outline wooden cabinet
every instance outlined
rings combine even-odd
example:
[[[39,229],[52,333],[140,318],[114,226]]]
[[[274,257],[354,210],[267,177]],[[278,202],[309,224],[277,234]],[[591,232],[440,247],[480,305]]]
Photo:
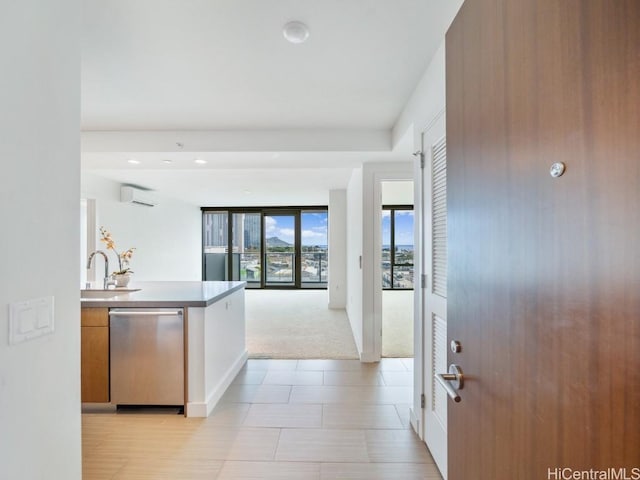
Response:
[[[81,402],[93,402],[106,403],[110,401],[109,388],[109,323],[108,308],[81,308]]]

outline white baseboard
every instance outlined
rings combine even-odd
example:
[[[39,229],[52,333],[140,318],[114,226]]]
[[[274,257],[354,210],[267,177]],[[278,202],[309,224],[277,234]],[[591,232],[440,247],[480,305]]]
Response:
[[[248,359],[248,352],[246,349],[233,363],[219,382],[208,395],[205,402],[189,402],[187,405],[187,417],[208,417],[215,407],[229,386],[233,381]]]
[[[420,432],[420,429],[419,420],[417,416],[413,407],[410,407],[409,412],[410,418],[410,422],[411,426],[418,436],[418,437],[422,439],[422,432]]]
[[[187,402],[187,408],[186,417],[207,417],[207,407],[206,403],[202,402]]]
[[[360,356],[360,361],[364,363],[368,363],[381,361],[380,360],[380,358],[376,358],[372,353],[366,352],[359,352]]]

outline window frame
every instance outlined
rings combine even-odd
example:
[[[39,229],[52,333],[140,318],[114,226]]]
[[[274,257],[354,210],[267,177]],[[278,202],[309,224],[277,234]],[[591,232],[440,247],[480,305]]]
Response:
[[[328,205],[313,205],[311,206],[292,206],[244,207],[240,206],[228,207],[223,206],[217,207],[213,206],[201,207],[202,222],[201,251],[202,258],[201,277],[205,282],[206,269],[205,262],[205,213],[227,213],[227,269],[226,274],[229,279],[233,278],[233,264],[232,260],[233,248],[233,215],[241,213],[257,213],[261,215],[260,220],[261,230],[260,249],[261,267],[260,282],[247,282],[247,288],[262,289],[317,289],[326,290],[329,282],[303,282],[301,269],[302,245],[301,231],[302,225],[301,217],[304,212],[325,212],[329,215]],[[265,258],[266,248],[264,224],[266,215],[290,214],[296,216],[296,230],[294,246],[295,256],[295,280],[293,284],[279,285],[273,283],[269,284],[266,280]],[[327,264],[329,248],[327,236]]]
[[[412,267],[415,274],[415,263],[396,263],[396,250],[395,227],[395,211],[414,211],[414,205],[404,204],[402,205],[382,205],[381,211],[390,211],[390,264],[391,286],[385,287],[383,284],[383,290],[404,290],[411,291],[415,289],[415,276],[414,278],[413,287],[408,288],[406,287],[394,287],[394,267]],[[414,229],[415,227],[415,215],[414,217]],[[414,255],[415,253],[415,241],[414,243]],[[382,251],[380,253],[382,257]]]

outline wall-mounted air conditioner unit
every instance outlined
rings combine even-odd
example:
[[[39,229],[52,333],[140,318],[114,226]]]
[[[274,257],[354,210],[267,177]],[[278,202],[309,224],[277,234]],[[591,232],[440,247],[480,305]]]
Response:
[[[144,206],[152,207],[158,204],[157,198],[149,191],[143,190],[135,187],[129,186],[121,186],[121,196],[120,201],[126,203],[131,203]]]

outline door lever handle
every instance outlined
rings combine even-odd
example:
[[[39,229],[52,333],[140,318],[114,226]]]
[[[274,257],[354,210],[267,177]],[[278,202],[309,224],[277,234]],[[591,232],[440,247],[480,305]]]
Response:
[[[462,400],[457,391],[464,388],[464,377],[462,369],[457,364],[452,364],[449,368],[449,373],[441,374],[435,374],[435,378],[444,389],[452,400],[457,403]]]

